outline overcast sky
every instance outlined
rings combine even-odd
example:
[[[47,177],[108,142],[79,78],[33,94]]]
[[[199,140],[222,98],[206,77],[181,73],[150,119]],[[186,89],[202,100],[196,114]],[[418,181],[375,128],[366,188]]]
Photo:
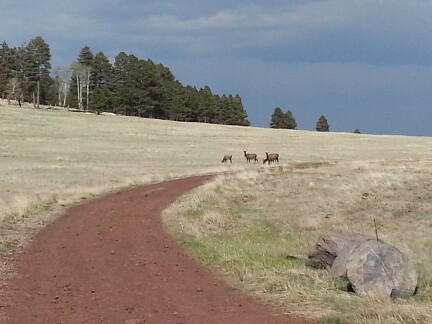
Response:
[[[10,46],[18,46],[40,35],[50,46],[53,66],[67,66],[75,60],[84,46],[89,46],[94,54],[101,51],[112,60],[121,51],[167,66],[181,83],[199,88],[208,85],[215,94],[240,94],[253,127],[269,127],[271,115],[277,106],[284,111],[291,110],[297,121],[298,129],[313,130],[320,115],[325,115],[333,132],[351,132],[358,127],[364,133],[432,136],[432,0],[308,0],[304,1],[272,0],[261,1],[249,0],[161,0],[157,1],[137,0],[0,0],[0,41],[5,41]]]

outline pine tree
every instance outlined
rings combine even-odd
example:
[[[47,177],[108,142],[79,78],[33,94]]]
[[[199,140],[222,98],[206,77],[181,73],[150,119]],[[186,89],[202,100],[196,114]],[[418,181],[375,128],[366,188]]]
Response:
[[[271,117],[270,127],[273,128],[285,128],[285,115],[284,113],[280,107],[276,107]]]
[[[142,62],[142,66],[141,83],[140,88],[144,96],[141,103],[144,109],[142,117],[159,118],[164,115],[164,110],[161,104],[164,90],[163,86],[162,77],[158,68],[154,62],[150,59],[145,60],[139,60]]]
[[[39,108],[40,99],[43,92],[45,92],[52,82],[50,76],[51,62],[50,64],[51,55],[49,46],[42,37],[38,36],[30,41],[27,45],[22,48],[22,59],[25,79],[28,90],[32,92],[33,102],[35,107]]]
[[[323,132],[329,132],[330,129],[327,120],[324,115],[321,115],[319,119],[316,124],[316,131]]]
[[[297,124],[295,119],[291,111],[289,110],[288,110],[284,117],[285,117],[285,128],[295,130],[297,128]]]
[[[242,101],[239,95],[237,94],[234,96],[230,95],[229,97],[230,103],[229,103],[231,110],[231,115],[227,123],[225,124],[233,125],[246,126],[250,126],[250,123],[247,118],[247,113],[243,106]]]
[[[161,107],[161,103],[163,99],[164,85],[162,81],[162,77],[159,70],[152,60],[143,60],[139,59],[133,55],[127,55],[122,51],[116,58],[113,68],[112,79],[112,104],[120,109],[118,112],[123,114],[144,117],[158,118],[165,114]]]
[[[91,67],[93,64],[94,56],[90,48],[91,47],[86,46],[81,49],[81,50],[77,61],[81,64],[85,66]]]
[[[128,55],[123,52],[121,52],[116,56],[113,68],[111,90],[112,91],[111,102],[114,112],[127,115],[136,115],[136,109],[135,105],[139,102],[140,96],[137,86],[137,76],[139,68],[138,67],[138,58],[133,55]]]
[[[99,113],[104,110],[108,110],[110,92],[109,91],[111,72],[112,74],[112,66],[107,57],[101,51],[94,56],[92,66],[92,70],[90,76],[90,94],[91,92],[90,101],[90,105],[91,109],[96,111]]]
[[[0,48],[0,96],[4,99],[6,95],[9,100],[11,96],[14,98],[20,98],[21,94],[21,85],[19,77],[18,79],[19,65],[19,57],[17,52],[15,48],[10,48],[4,40]]]
[[[206,123],[213,123],[215,119],[215,117],[217,110],[217,103],[216,98],[213,94],[211,90],[208,86],[205,86],[205,87],[199,90],[199,119],[198,121]]]
[[[183,120],[182,112],[184,108],[185,104],[185,90],[182,84],[178,81],[171,81],[165,80],[164,85],[164,92],[162,98],[161,104],[165,110],[165,114],[164,118],[179,121]]]
[[[185,91],[185,95],[184,112],[183,110],[184,116],[184,121],[186,121],[193,122],[198,120],[199,112],[199,96],[196,87],[188,86],[186,86]]]
[[[173,98],[175,90],[174,91],[175,85],[175,78],[171,71],[166,67],[162,64],[157,64],[156,67],[157,72],[160,79],[160,83],[159,87],[161,92],[159,100],[159,105],[155,109],[155,113],[154,111],[155,118],[164,119],[168,119],[170,116],[170,111],[172,107],[171,105]]]
[[[90,99],[90,81],[92,73],[94,61],[94,56],[91,50],[88,46],[85,46],[85,47],[81,49],[79,57],[77,61],[80,64],[82,72],[81,82],[86,94],[86,100],[85,109],[89,111]]]
[[[296,129],[297,125],[296,121],[291,111],[289,109],[286,114],[283,112],[281,108],[277,107],[272,115],[270,125],[271,128],[284,129]]]

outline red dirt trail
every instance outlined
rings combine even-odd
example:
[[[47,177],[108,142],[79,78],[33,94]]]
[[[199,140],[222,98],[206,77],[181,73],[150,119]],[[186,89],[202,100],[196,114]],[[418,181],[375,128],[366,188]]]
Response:
[[[174,239],[164,231],[160,215],[162,211],[179,196],[209,180],[211,176],[198,176],[146,186],[108,195],[71,208],[64,214],[37,234],[30,245],[21,253],[14,255],[16,275],[11,278],[2,289],[1,311],[7,318],[6,323],[30,324],[35,323],[126,323],[131,324],[146,323],[231,323],[235,324],[246,323],[305,323],[301,319],[297,319],[241,294],[214,277],[210,269],[197,263],[190,255],[177,245]]]

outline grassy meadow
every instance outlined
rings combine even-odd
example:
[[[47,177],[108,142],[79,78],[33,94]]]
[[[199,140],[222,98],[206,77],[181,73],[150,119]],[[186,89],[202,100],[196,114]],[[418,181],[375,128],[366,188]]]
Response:
[[[12,245],[22,240],[20,233],[31,227],[42,226],[52,218],[51,212],[86,198],[127,187],[192,175],[220,173],[214,181],[181,198],[164,213],[164,220],[168,229],[203,262],[211,265],[232,285],[264,300],[301,315],[329,323],[425,323],[432,322],[432,186],[432,137],[380,136],[345,133],[325,133],[163,121],[120,116],[69,112],[65,110],[10,106],[0,99],[0,217],[2,232],[0,247]],[[301,260],[320,234],[335,230],[346,230],[374,234],[373,217],[377,222],[380,238],[397,246],[414,260],[420,275],[419,290],[416,296],[408,300],[372,301],[341,291],[342,281],[329,278],[326,272],[306,268]],[[261,164],[266,152],[278,152],[280,156],[279,169]],[[259,164],[246,164],[243,151],[258,153]],[[220,164],[224,154],[233,154],[233,164]],[[228,176],[225,171],[236,171]]]

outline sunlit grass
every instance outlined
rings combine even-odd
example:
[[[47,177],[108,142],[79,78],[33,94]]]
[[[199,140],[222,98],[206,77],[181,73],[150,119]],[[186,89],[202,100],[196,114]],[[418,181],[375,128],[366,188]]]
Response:
[[[217,180],[200,188],[185,196],[165,212],[164,219],[167,228],[178,236],[180,241],[204,262],[213,266],[233,285],[259,297],[265,301],[326,323],[429,323],[432,319],[432,258],[431,252],[432,222],[432,180],[432,161],[339,162],[332,165],[297,169],[293,168],[278,173],[270,172],[246,172],[233,176],[219,176]],[[375,235],[376,222],[380,239],[396,246],[408,255],[415,263],[420,276],[418,294],[413,298],[391,302],[371,301],[341,290],[347,283],[342,280],[331,278],[326,271],[307,268],[304,262],[308,251],[320,235],[334,231],[352,231]]]
[[[343,133],[325,133],[163,121],[121,116],[75,113],[62,110],[9,107],[0,99],[0,220],[9,227],[35,219],[28,226],[44,224],[51,210],[88,198],[122,188],[197,174],[220,173],[215,180],[185,197],[167,211],[164,219],[168,229],[178,237],[185,247],[195,252],[202,261],[216,267],[230,283],[269,302],[312,318],[319,318],[328,323],[361,323],[402,322],[424,323],[431,322],[432,274],[431,250],[432,206],[431,183],[432,137],[378,136]],[[396,245],[414,259],[420,273],[419,292],[414,298],[385,304],[371,302],[339,290],[344,283],[328,277],[327,272],[306,268],[302,260],[310,246],[321,233],[332,230],[353,230],[368,233],[374,232],[373,217],[377,222],[380,238]],[[275,168],[261,164],[266,151],[280,153],[280,164]],[[242,150],[257,153],[260,160],[258,164],[246,164]],[[220,164],[224,154],[233,154],[233,164]],[[0,243],[8,245],[3,236]]]

